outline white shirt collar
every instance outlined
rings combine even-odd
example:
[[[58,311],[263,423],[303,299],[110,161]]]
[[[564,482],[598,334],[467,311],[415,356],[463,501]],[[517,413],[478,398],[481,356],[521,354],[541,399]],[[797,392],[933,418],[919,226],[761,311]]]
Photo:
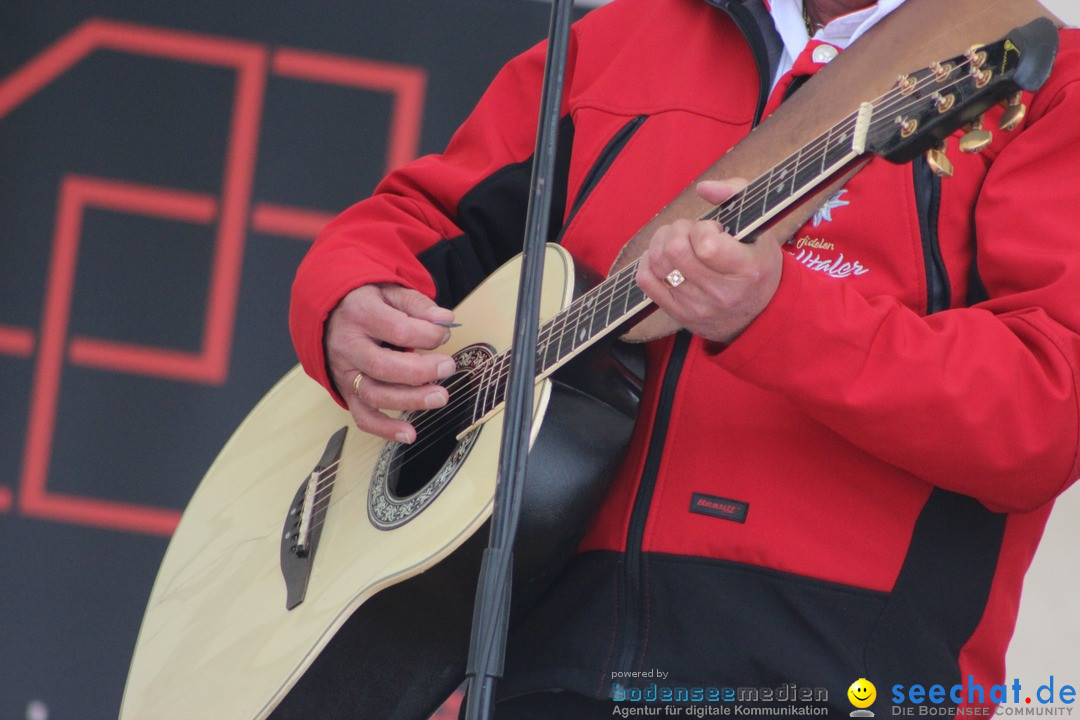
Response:
[[[843,50],[906,0],[879,0],[875,5],[835,18],[825,27],[817,31],[813,39],[829,43]],[[810,39],[803,19],[802,0],[772,0],[769,4],[770,12],[784,44],[784,48],[776,78],[780,77],[791,68],[795,58],[801,53]]]

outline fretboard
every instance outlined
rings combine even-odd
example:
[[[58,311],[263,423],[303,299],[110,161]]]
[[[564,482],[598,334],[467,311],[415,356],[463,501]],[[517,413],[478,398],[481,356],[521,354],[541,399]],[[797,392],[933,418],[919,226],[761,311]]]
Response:
[[[865,104],[861,110],[849,116],[700,218],[717,221],[735,238],[746,241],[781,215],[791,205],[828,180],[862,154],[867,122],[870,118],[870,104]],[[615,273],[573,302],[541,326],[538,336],[536,364],[538,381],[545,378],[574,357],[650,306],[652,302],[635,282],[638,260]],[[478,370],[479,386],[470,427],[483,420],[501,407],[508,379],[512,348],[493,357]]]
[[[1017,91],[1037,88],[1049,72],[1054,52],[1021,53],[1024,44],[1035,48],[1056,47],[1056,31],[1052,23],[1044,22],[1036,28],[1036,22],[1017,30],[1019,45],[1008,37],[899,79],[892,89],[872,102],[864,102],[861,107],[698,219],[715,221],[738,240],[751,243],[757,234],[779,219],[792,206],[835,177],[869,151],[897,163],[911,160],[996,102],[1014,96],[1010,108],[1022,107]],[[536,351],[536,380],[541,380],[653,304],[635,282],[638,260],[613,274],[541,326]],[[511,350],[506,350],[479,367],[470,429],[498,410],[505,394]],[[1025,78],[1028,85],[1014,81],[1024,57],[1031,57]]]

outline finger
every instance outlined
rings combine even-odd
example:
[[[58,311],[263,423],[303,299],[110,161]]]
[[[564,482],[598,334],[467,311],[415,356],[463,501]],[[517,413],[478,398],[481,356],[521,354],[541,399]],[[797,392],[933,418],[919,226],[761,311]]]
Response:
[[[682,277],[684,283],[699,285],[709,285],[714,279],[711,275],[717,270],[705,261],[714,256],[719,258],[728,244],[738,244],[714,221],[700,221],[686,225],[672,226],[671,233],[657,233],[656,243],[650,251],[650,266],[661,279],[665,279],[676,268]]]
[[[397,285],[386,285],[382,287],[384,297],[391,306],[414,318],[442,324],[453,323],[454,315],[450,309],[441,307],[425,295],[417,291]]]
[[[380,342],[388,342],[399,347],[431,349],[447,341],[450,337],[447,328],[440,326],[434,322],[452,322],[453,313],[445,308],[440,308],[423,294],[396,285],[380,284],[359,287],[346,295],[332,313],[329,320],[329,328],[332,336],[343,330],[342,334],[350,337],[362,332]],[[414,317],[410,313],[419,314],[425,317]]]
[[[451,355],[440,353],[418,353],[404,352],[398,349],[371,344],[360,348],[358,363],[355,367],[362,372],[384,382],[417,386],[435,382],[450,377],[456,370],[456,363]]]
[[[689,271],[703,283],[711,283],[716,279],[707,276],[710,274],[729,275],[742,273],[751,262],[756,249],[754,245],[736,241],[732,236],[718,227],[712,229],[704,224],[697,224],[686,238],[686,248],[680,248],[684,255],[680,260]]]
[[[449,399],[449,393],[446,387],[436,384],[416,386],[388,383],[360,373],[353,373],[353,378],[349,386],[354,397],[368,407],[381,410],[402,411],[435,409],[446,405]]]
[[[413,353],[383,346],[367,337],[359,336],[348,341],[328,344],[328,357],[336,386],[344,390],[349,389],[355,372],[359,371],[368,378],[386,383],[410,386],[426,386],[449,377],[456,371],[456,363],[450,355],[439,353]]]
[[[644,292],[664,309],[668,309],[666,302],[671,300],[678,290],[685,288],[688,284],[686,277],[681,270],[664,259],[662,250],[655,253],[646,253],[640,260],[635,280]],[[678,276],[673,272],[678,269]]]
[[[355,399],[349,399],[348,406],[351,414],[357,427],[363,431],[385,439],[405,443],[411,443],[415,441],[416,431],[410,424],[400,419],[391,417],[362,403]]]
[[[448,341],[450,336],[449,330],[425,318],[417,318],[393,304],[393,300],[402,300],[396,290],[406,290],[406,288],[382,288],[382,302],[370,302],[363,304],[362,313],[357,313],[356,320],[359,326],[373,338],[401,348],[418,349],[434,349]],[[434,311],[445,311],[452,318],[452,312],[433,305],[425,312],[441,317],[446,315]],[[426,300],[424,296],[414,291],[406,291]],[[406,301],[406,304],[416,304],[415,298]]]
[[[701,181],[696,187],[697,192],[701,198],[713,204],[720,204],[745,187],[749,183],[745,179],[736,177],[724,180],[709,180]]]
[[[671,224],[663,226],[656,231],[650,241],[650,245],[643,258],[646,267],[659,277],[663,277],[677,267],[679,261],[689,248],[687,239],[693,225],[692,221],[684,220],[677,220]]]

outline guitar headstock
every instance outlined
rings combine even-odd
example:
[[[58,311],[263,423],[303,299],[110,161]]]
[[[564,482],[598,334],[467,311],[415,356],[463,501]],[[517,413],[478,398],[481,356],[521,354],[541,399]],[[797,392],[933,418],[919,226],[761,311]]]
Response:
[[[983,112],[1004,99],[1017,109],[1009,111],[1011,124],[1015,126],[1022,111],[1018,98],[1020,91],[1039,89],[1049,75],[1057,49],[1057,28],[1048,18],[1040,18],[1010,32],[1005,38],[990,44],[972,48],[969,52],[901,77],[891,91],[874,102],[866,140],[866,150],[896,163],[906,162],[935,147],[956,130],[970,123],[978,123]],[[990,142],[987,131],[979,129],[965,149],[971,151]]]

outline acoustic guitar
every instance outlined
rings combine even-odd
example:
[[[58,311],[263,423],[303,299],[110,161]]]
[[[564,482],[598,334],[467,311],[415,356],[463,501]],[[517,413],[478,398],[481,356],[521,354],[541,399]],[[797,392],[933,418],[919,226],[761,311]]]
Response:
[[[297,368],[286,375],[249,414],[218,456],[192,497],[164,557],[141,627],[123,699],[121,720],[260,720],[268,717],[426,719],[463,679],[476,576],[494,495],[519,263],[516,259],[497,271],[454,310],[462,324],[442,351],[454,355],[458,372],[444,382],[451,397],[444,409],[406,413],[419,432],[414,445],[389,443],[358,431],[349,416]],[[525,602],[549,581],[574,546],[621,455],[633,425],[639,383],[612,338],[652,304],[635,283],[636,261],[586,291],[568,252],[551,244],[546,251],[529,474],[516,564],[515,602]],[[747,242],[814,190],[874,154],[899,164],[938,147],[945,138],[1002,100],[1009,106],[1000,123],[1008,130],[1022,119],[1021,90],[1036,90],[1049,75],[1058,42],[1053,22],[1039,18],[1001,40],[902,77],[891,90],[860,108],[705,215]],[[946,156],[935,157],[939,172],[948,173]]]

